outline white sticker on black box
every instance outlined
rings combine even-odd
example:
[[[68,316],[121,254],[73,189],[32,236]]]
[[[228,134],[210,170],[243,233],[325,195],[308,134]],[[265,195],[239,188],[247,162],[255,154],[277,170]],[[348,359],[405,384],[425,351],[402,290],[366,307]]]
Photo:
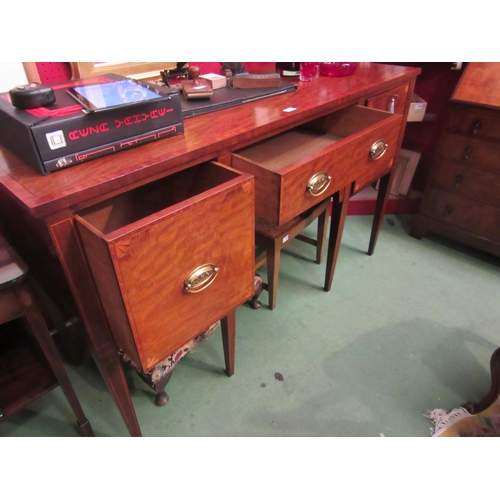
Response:
[[[49,146],[51,150],[59,149],[67,146],[67,144],[65,140],[64,134],[62,130],[52,132],[46,134],[46,138]]]

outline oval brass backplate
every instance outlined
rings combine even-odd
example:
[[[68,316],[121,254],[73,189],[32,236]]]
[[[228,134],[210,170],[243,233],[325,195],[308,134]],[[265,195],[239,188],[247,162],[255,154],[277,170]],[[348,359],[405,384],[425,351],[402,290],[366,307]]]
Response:
[[[369,154],[369,158],[372,160],[377,160],[381,158],[385,153],[387,150],[388,146],[387,142],[386,144],[383,140],[378,140],[371,146]]]
[[[310,179],[307,185],[307,191],[313,196],[318,196],[325,192],[329,185],[331,181],[331,177],[325,172],[320,172],[313,175]]]
[[[184,289],[190,293],[197,293],[207,288],[215,279],[220,269],[213,264],[208,263],[198,267],[189,274],[186,278],[184,282]]]

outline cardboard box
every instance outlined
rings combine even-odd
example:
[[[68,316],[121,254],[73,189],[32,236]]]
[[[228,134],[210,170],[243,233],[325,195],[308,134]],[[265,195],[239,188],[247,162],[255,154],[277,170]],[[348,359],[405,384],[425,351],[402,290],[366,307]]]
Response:
[[[427,103],[421,98],[417,94],[412,94],[411,102],[407,121],[412,122],[423,121],[426,109]]]
[[[227,84],[227,80],[225,76],[220,75],[213,73],[207,73],[209,74],[200,75],[199,79],[200,78],[206,80],[210,85],[213,90],[215,90],[221,88],[225,88]]]
[[[84,114],[80,105],[65,92],[67,88],[79,84],[111,81],[124,78],[113,74],[107,74],[97,78],[80,80],[51,85],[56,96],[56,102],[50,106],[24,110],[17,109],[11,104],[8,92],[0,95],[0,142],[43,175],[96,158],[145,143],[182,133],[184,132],[180,97],[177,91],[168,90],[163,100],[140,103],[88,114]]]

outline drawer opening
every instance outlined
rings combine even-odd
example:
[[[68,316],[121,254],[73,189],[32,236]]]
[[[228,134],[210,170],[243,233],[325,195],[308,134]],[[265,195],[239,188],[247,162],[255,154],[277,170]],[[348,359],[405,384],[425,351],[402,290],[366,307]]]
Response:
[[[318,133],[327,133],[344,138],[358,133],[380,123],[380,122],[393,114],[361,106],[351,106],[311,121],[301,127],[316,131]]]
[[[105,235],[143,219],[182,202],[240,176],[241,174],[213,162],[207,162],[170,175],[157,181],[153,182],[99,203],[79,212],[79,216],[98,231]]]
[[[277,172],[300,159],[314,156],[323,152],[327,148],[344,139],[366,131],[370,127],[378,124],[392,114],[360,106],[352,106],[311,121],[303,125],[270,138],[238,151],[236,154],[256,164],[264,166],[268,170]],[[238,168],[237,164],[233,165]]]

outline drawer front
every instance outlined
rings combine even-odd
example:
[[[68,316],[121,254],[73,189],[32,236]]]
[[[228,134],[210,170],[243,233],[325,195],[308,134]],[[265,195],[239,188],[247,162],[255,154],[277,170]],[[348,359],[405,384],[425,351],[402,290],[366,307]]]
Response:
[[[500,176],[488,171],[477,169],[454,161],[443,160],[435,165],[432,175],[431,185],[435,188],[490,205],[500,207]]]
[[[463,107],[456,105],[450,108],[447,123],[447,129],[452,132],[488,141],[500,141],[500,113],[495,111],[482,108],[470,107]]]
[[[252,177],[232,171],[230,181],[225,176],[226,167],[216,165],[217,169],[195,171],[191,179],[182,171],[169,177],[177,176],[177,182],[168,183],[170,178],[148,185],[128,193],[76,215],[75,217],[105,312],[118,347],[146,372],[170,355],[180,347],[250,298],[254,291],[254,181]],[[165,208],[164,199],[170,196],[183,199]],[[221,178],[221,184],[216,186],[213,180],[214,174]],[[141,215],[151,214],[138,219],[132,213],[142,210]],[[190,198],[193,190],[198,192]]]
[[[355,183],[355,191],[378,179],[391,169],[395,152],[400,125],[400,120],[381,125],[374,130],[361,134],[357,137],[342,141],[343,144],[306,163],[299,168],[284,175],[281,190],[280,220],[287,221],[318,203],[318,200],[330,196],[348,184]],[[331,179],[330,184],[325,192],[321,194],[321,198],[313,196],[308,188],[314,178],[319,172],[325,172]],[[388,146],[385,152],[379,159],[370,159],[370,151],[373,145],[380,140]]]
[[[240,305],[253,295],[254,225],[252,207],[252,191],[249,185],[218,194],[179,213],[174,214],[131,236],[112,243],[111,249],[124,300],[144,366],[148,369],[186,343],[196,335]],[[186,286],[195,287],[198,276],[191,274],[198,269],[209,279],[216,278],[200,291],[187,291]]]
[[[420,209],[421,213],[479,236],[493,241],[500,242],[500,209],[458,196],[433,189],[429,189],[422,201]]]
[[[402,119],[401,115],[382,112],[361,107],[354,106],[313,121],[303,126],[244,149],[232,154],[232,168],[253,174],[256,180],[256,214],[277,225],[285,223],[344,187],[353,183],[363,186],[379,178],[391,169]],[[370,154],[373,146],[380,143],[386,148],[380,158],[371,159]]]
[[[371,97],[366,100],[366,106],[372,108],[381,110],[393,113],[404,114],[405,106],[408,93],[409,85],[407,84],[375,96]]]
[[[440,153],[442,157],[459,161],[466,163],[484,167],[493,172],[500,174],[500,143],[488,142],[474,137],[470,137],[448,132],[444,137],[440,149]]]

